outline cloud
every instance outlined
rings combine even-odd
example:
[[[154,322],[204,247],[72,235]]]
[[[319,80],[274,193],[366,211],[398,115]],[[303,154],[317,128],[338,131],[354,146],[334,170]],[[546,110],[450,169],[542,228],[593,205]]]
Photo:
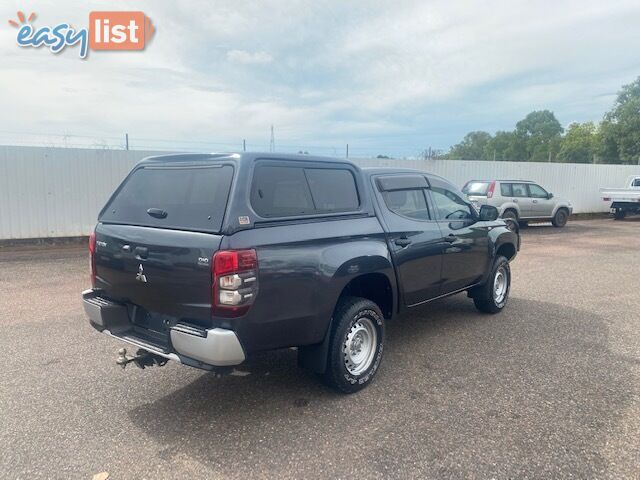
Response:
[[[228,60],[233,62],[237,62],[243,64],[267,64],[273,62],[273,57],[269,54],[265,52],[249,52],[242,50],[229,50],[226,55]]]
[[[446,148],[471,130],[510,129],[532,109],[551,108],[561,122],[598,120],[611,104],[611,94],[640,74],[637,53],[640,49],[640,5],[637,0],[580,0],[555,1],[496,0],[478,1],[414,0],[356,2],[296,0],[278,0],[221,2],[211,9],[208,1],[139,0],[135,7],[146,12],[158,30],[145,52],[90,52],[87,60],[81,61],[73,48],[54,56],[45,49],[18,48],[15,44],[15,28],[0,28],[0,56],[4,59],[0,85],[0,109],[9,114],[0,116],[0,131],[64,133],[119,139],[128,131],[133,146],[138,138],[148,139],[138,145],[172,148],[242,144],[242,138],[257,148],[268,148],[270,125],[274,124],[278,148],[296,151],[303,148],[314,153],[341,152],[347,142],[352,153],[409,155],[427,147]],[[67,21],[86,26],[90,10],[113,10],[112,2],[93,0],[83,10],[70,0],[58,0],[39,7],[36,25]],[[5,19],[14,18],[19,2],[3,10]],[[11,143],[16,137],[0,134],[0,143]]]

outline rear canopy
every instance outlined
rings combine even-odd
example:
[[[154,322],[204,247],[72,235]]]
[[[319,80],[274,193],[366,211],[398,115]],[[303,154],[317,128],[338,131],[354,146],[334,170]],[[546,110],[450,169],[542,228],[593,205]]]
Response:
[[[152,165],[140,167],[132,172],[110,200],[99,218],[99,222],[218,233],[221,228],[229,194],[234,168],[229,165],[206,165],[192,166]]]

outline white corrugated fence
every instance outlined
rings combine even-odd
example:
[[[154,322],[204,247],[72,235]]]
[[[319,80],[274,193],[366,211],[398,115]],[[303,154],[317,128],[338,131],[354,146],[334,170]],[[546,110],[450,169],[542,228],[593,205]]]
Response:
[[[470,179],[507,179],[530,180],[537,182],[548,191],[570,200],[574,207],[574,213],[590,213],[605,212],[609,210],[609,204],[604,202],[599,195],[599,188],[604,187],[625,187],[624,183],[630,175],[640,175],[640,166],[628,165],[576,164],[537,162],[507,162],[443,160],[404,160],[399,162],[404,166],[432,172],[446,178],[461,187]],[[397,166],[396,160],[387,160],[373,159],[357,161],[361,166]]]
[[[32,147],[0,146],[0,240],[88,235],[95,223],[97,214],[111,193],[137,161],[147,156],[169,152]],[[640,174],[639,166],[542,163],[433,160],[355,159],[355,163],[362,166],[390,166],[414,168],[438,174],[461,186],[470,179],[508,178],[534,180],[556,195],[566,197],[572,201],[575,213],[602,212],[608,210],[608,205],[599,198],[599,187],[621,187],[629,175]]]

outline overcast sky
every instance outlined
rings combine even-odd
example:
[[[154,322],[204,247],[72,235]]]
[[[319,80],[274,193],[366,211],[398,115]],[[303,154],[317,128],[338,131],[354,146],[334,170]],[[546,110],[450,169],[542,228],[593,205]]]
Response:
[[[639,0],[521,1],[270,1],[141,1],[73,2],[68,0],[2,2],[3,19],[0,28],[0,143],[122,144],[125,131],[130,134],[132,146],[180,149],[227,150],[239,147],[245,138],[250,149],[268,149],[270,125],[274,125],[277,150],[343,155],[346,142],[354,155],[413,155],[428,147],[446,149],[470,130],[509,130],[531,110],[551,108],[564,126],[573,121],[599,120],[611,105],[619,87],[640,75],[640,4]],[[90,52],[86,60],[78,58],[77,46],[54,55],[45,49],[19,48],[15,42],[17,30],[6,21],[17,17],[15,11],[36,12],[35,27],[66,22],[81,27],[87,26],[90,10],[144,10],[156,27],[155,36],[144,52]]]

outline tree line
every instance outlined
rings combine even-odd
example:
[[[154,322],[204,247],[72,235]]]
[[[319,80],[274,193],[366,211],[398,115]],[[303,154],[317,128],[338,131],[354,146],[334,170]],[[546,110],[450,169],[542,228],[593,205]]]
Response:
[[[513,131],[497,131],[495,135],[482,131],[474,131],[466,134],[461,142],[451,147],[448,153],[437,155],[438,158],[470,160],[523,161],[544,161],[574,163],[640,164],[640,77],[632,83],[622,87],[611,110],[606,113],[600,122],[571,123],[565,131],[553,112],[548,110],[533,111],[517,123]]]

